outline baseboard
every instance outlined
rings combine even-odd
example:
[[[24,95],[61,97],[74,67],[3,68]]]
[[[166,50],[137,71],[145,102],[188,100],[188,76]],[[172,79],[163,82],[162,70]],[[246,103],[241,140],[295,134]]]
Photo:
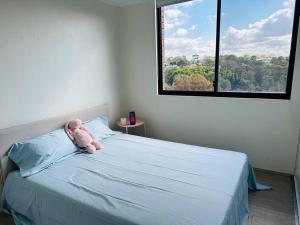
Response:
[[[258,171],[274,174],[286,176],[290,176],[288,177],[293,176],[292,174],[280,172],[269,170],[259,168],[255,168],[254,166],[254,170],[257,171]]]
[[[295,217],[295,221],[296,225],[299,225],[300,223],[300,217],[299,219],[300,211],[300,187],[298,185],[297,178],[298,177],[294,176],[293,183],[294,183],[293,187],[294,197],[294,201]]]

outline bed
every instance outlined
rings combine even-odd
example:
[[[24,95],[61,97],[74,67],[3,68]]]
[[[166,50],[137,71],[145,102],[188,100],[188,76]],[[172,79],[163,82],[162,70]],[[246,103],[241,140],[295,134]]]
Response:
[[[117,132],[110,137],[103,140],[103,149],[92,155],[79,153],[58,162],[36,174],[25,178],[21,177],[19,171],[9,164],[4,154],[2,161],[2,177],[5,182],[2,194],[2,209],[13,216],[16,225],[149,225],[246,225],[248,218],[248,185],[255,181],[247,156],[241,153],[182,144],[129,135]],[[85,119],[92,118],[97,115],[106,113],[102,106],[92,110],[88,110],[75,114]],[[43,133],[45,128],[41,124],[50,124],[48,120],[29,125],[37,129],[32,129],[31,136]],[[16,141],[16,134],[20,135],[24,127],[3,132]],[[55,125],[59,126],[71,116],[50,120],[58,121]]]

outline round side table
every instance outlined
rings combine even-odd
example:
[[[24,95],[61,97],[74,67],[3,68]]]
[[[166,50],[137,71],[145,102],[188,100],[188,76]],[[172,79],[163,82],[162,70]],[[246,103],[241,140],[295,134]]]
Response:
[[[128,120],[126,125],[122,125],[119,119],[117,122],[117,125],[120,127],[125,129],[127,135],[129,133],[129,129],[131,128],[135,128],[138,127],[143,126],[144,130],[144,135],[146,138],[146,125],[144,120],[142,119],[137,119],[136,122],[136,124],[132,125],[131,126]]]

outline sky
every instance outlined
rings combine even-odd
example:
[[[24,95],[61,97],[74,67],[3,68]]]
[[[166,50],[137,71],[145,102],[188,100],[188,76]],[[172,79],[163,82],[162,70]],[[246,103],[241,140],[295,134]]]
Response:
[[[220,54],[250,55],[283,56],[289,56],[295,0],[222,0],[220,50]],[[216,30],[216,20],[217,0],[194,0],[188,2],[164,7],[165,25],[165,44],[167,57],[176,56],[186,56],[190,59],[193,54],[197,54],[202,57],[215,55]]]

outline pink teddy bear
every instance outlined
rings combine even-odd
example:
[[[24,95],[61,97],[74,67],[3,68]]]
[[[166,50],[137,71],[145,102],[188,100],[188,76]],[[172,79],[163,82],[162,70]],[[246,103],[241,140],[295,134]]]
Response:
[[[93,139],[93,135],[91,131],[82,125],[82,123],[80,119],[76,119],[69,122],[65,125],[65,130],[70,139],[78,146],[81,148],[85,148],[85,150],[89,153],[93,154],[97,150],[101,148],[101,146],[98,142]]]

